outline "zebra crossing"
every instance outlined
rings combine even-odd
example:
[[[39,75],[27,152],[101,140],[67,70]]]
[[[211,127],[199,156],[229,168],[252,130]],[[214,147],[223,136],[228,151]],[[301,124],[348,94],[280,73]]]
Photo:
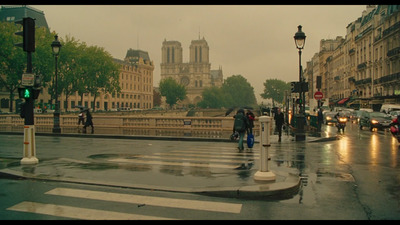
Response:
[[[130,194],[99,191],[68,188],[55,188],[43,194],[50,195],[67,197],[72,198],[97,200],[101,201],[131,204],[135,208],[142,206],[151,206],[171,208],[179,210],[183,209],[188,210],[204,211],[221,213],[240,214],[243,204],[208,201],[184,199],[161,197],[149,196]],[[6,210],[14,211],[47,215],[51,216],[55,216],[73,219],[92,220],[179,220],[180,218],[161,217],[157,216],[143,215],[136,213],[117,212],[110,210],[96,209],[72,206],[68,205],[27,201],[24,201],[8,208]]]
[[[65,218],[87,220],[177,220],[186,219],[189,215],[180,213],[183,211],[204,216],[206,211],[219,214],[236,215],[240,214],[242,210],[242,204],[232,203],[217,201],[209,201],[201,200],[197,198],[193,200],[169,197],[162,197],[131,194],[68,188],[58,187],[43,193],[46,196],[55,196],[74,200],[62,202],[54,200],[40,201],[30,199],[11,206],[6,210],[17,212],[30,213]],[[188,169],[196,168],[200,170],[209,170],[214,169],[218,170],[223,169],[228,172],[240,168],[246,168],[242,165],[249,165],[260,158],[258,150],[254,148],[250,150],[248,149],[241,152],[232,149],[232,146],[220,146],[210,147],[197,146],[190,148],[184,146],[172,148],[168,151],[155,151],[149,154],[122,154],[107,158],[101,158],[99,162],[106,161],[112,163],[165,166],[179,166],[180,169],[184,167]],[[173,211],[175,213],[155,213],[144,213],[140,209],[154,207]],[[96,161],[84,160],[78,160],[66,158],[60,158],[60,160],[80,164],[90,164]],[[88,201],[101,201],[105,203],[100,207],[87,204],[79,204]],[[126,207],[129,209],[110,207],[103,207],[107,204],[120,207]]]
[[[211,147],[203,148],[199,147],[195,149],[177,149],[166,152],[153,153],[149,155],[137,155],[113,158],[108,160],[108,162],[121,163],[142,164],[175,166],[194,167],[201,167],[225,169],[236,169],[240,167],[244,164],[253,164],[255,160],[259,160],[259,151],[254,149],[249,149],[242,152],[232,151],[232,147]]]

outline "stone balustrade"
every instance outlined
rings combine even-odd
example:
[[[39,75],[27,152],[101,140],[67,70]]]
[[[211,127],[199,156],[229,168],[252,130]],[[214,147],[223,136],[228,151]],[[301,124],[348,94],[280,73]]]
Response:
[[[100,128],[116,128],[126,130],[136,130],[141,129],[150,130],[157,130],[159,136],[163,132],[180,132],[187,131],[193,133],[197,133],[201,134],[203,132],[208,133],[231,133],[233,125],[233,117],[206,117],[164,116],[128,115],[115,115],[93,114],[93,122],[96,129]],[[0,117],[0,130],[4,131],[15,130],[20,130],[18,129],[12,129],[17,127],[22,129],[24,124],[24,119],[17,114],[2,114]],[[37,132],[48,130],[52,128],[54,118],[53,114],[35,114],[34,119],[35,127]],[[75,114],[60,115],[60,126],[64,132],[65,131],[76,129],[78,126],[78,118]],[[258,135],[259,129],[259,124],[256,117],[254,132]]]

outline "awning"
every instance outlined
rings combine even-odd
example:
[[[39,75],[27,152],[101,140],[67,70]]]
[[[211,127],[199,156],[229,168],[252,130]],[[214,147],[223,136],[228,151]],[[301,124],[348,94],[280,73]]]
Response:
[[[346,103],[349,99],[350,98],[345,98],[341,99],[341,100],[336,103],[338,104],[342,104]]]

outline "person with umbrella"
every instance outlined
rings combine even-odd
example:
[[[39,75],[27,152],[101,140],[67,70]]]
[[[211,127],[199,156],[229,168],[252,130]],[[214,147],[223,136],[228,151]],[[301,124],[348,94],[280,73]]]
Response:
[[[92,130],[91,132],[93,135],[94,131],[94,128],[92,118],[92,116],[90,112],[90,109],[87,109],[85,110],[86,114],[86,122],[83,128],[83,132],[86,133],[86,127],[91,126]]]
[[[85,125],[85,115],[83,110],[81,110],[78,116],[78,129],[79,127],[79,126],[82,122],[82,125]]]

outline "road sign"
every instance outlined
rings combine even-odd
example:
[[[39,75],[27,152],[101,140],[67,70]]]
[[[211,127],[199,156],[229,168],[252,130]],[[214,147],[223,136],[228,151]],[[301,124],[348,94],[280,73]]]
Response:
[[[25,72],[22,76],[22,80],[21,84],[25,86],[34,86],[34,82],[35,76],[34,74],[26,73]]]
[[[315,91],[314,98],[317,100],[321,100],[323,97],[323,93],[319,91],[317,91],[316,93]]]

